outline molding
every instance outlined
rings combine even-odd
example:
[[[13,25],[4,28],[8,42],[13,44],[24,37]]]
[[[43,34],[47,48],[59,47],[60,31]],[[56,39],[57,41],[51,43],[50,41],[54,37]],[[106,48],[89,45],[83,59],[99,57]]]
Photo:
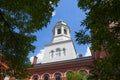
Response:
[[[71,40],[65,40],[67,41],[55,42],[57,43],[52,43],[45,45],[45,47],[54,45],[63,43],[74,42]]]
[[[49,63],[45,63],[41,64],[41,63],[34,65],[34,67],[33,68],[29,68],[29,69],[33,69],[43,67],[50,67],[59,66],[73,64],[74,64],[78,63],[76,64],[81,63],[94,61],[92,57],[93,56],[89,56],[90,57],[75,58],[77,59],[66,60],[54,62]]]
[[[52,37],[51,41],[50,42],[51,44],[54,39],[55,38],[63,36],[69,38],[71,41],[71,38],[67,35],[60,34],[60,35]]]
[[[54,38],[64,36],[68,38],[71,38],[67,35],[60,34],[60,35],[52,37]]]

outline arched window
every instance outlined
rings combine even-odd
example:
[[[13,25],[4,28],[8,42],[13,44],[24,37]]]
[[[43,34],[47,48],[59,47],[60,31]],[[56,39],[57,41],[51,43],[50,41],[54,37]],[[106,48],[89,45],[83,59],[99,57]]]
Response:
[[[60,50],[61,52],[60,48],[57,48],[56,51],[56,56],[61,56]]]
[[[51,49],[51,53],[54,53],[53,49],[52,51]]]
[[[47,74],[44,75],[44,80],[49,80],[49,75]]]
[[[65,28],[64,30],[64,34],[67,34],[67,30]]]
[[[63,53],[65,57],[66,54],[66,50],[67,49],[63,48]]]
[[[57,34],[61,34],[61,29],[59,29],[61,28],[57,29]]]
[[[59,73],[55,73],[55,80],[61,80],[61,74]]]
[[[38,80],[39,76],[38,78],[38,75],[34,75],[33,78],[33,80]]]
[[[54,54],[54,52],[55,51],[51,50],[50,55],[51,58],[53,58]]]

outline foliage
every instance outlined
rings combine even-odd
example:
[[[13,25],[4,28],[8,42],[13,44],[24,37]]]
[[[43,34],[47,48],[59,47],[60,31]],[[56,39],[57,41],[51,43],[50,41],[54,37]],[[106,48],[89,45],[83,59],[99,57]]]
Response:
[[[104,58],[100,60],[99,59],[99,63],[98,61],[95,65],[91,67],[91,71],[90,72],[91,74],[88,79],[93,80],[93,79],[98,80],[98,79],[103,80],[119,80],[120,78],[120,71],[119,73],[120,70],[118,66],[119,65],[120,67],[119,62],[117,66],[115,62],[114,64],[114,62],[113,58],[114,60],[113,56],[109,56],[109,57]]]
[[[86,27],[85,32],[86,30],[86,29],[90,29],[91,37],[91,41],[88,42],[91,42],[93,47],[91,48],[98,49],[100,46],[101,45],[105,47],[105,49],[109,47],[110,48],[109,46],[113,47],[116,46],[118,47],[120,43],[120,32],[119,28],[120,30],[119,24],[120,26],[120,17],[119,15],[120,11],[119,7],[120,8],[119,4],[120,4],[118,0],[79,0],[78,6],[85,11],[87,16],[85,20],[83,21],[81,25],[86,26]],[[110,27],[110,24],[116,24],[114,25]],[[80,42],[79,40],[76,41]],[[77,39],[79,36],[77,37],[76,35]],[[116,13],[113,13],[114,12]],[[84,34],[83,35],[84,37]],[[112,44],[114,45],[111,45]]]
[[[83,31],[77,32],[76,37],[77,42],[80,44],[86,44],[83,42],[90,43],[88,42],[92,43],[92,48],[94,51],[99,50],[101,50],[101,45],[102,47],[102,49],[110,54],[106,61],[106,59],[103,58],[103,59],[96,63],[94,67],[95,67],[96,71],[96,76],[101,76],[102,78],[102,80],[107,80],[112,79],[117,80],[119,79],[118,75],[120,75],[120,68],[119,70],[120,62],[120,58],[119,60],[120,54],[119,55],[120,49],[120,14],[119,16],[120,10],[120,0],[78,0],[78,6],[85,11],[86,15],[87,15],[85,20],[80,24],[86,27],[85,32],[86,30],[86,29],[90,30],[90,35],[91,36],[87,35],[88,38],[86,40],[86,34],[84,33],[85,34],[80,33],[85,31]],[[82,34],[82,38],[77,35],[78,33],[81,34]],[[114,74],[112,77],[111,75],[114,73]],[[114,70],[116,71],[118,72],[114,72]],[[81,41],[82,40],[84,41]]]
[[[28,56],[29,52],[34,51],[35,47],[33,44],[34,41],[36,41],[36,39],[35,35],[33,35],[34,32],[39,30],[43,27],[47,26],[48,22],[50,22],[50,20],[52,16],[52,12],[53,12],[55,7],[56,7],[59,0],[23,0],[0,0],[0,48],[4,57],[4,61],[6,62],[9,67],[8,71],[7,69],[7,74],[8,74],[17,78],[20,78],[25,77],[25,71],[29,66],[30,68],[30,62],[27,56]]]
[[[79,32],[75,32],[76,36],[76,42],[77,40],[80,45],[81,43],[84,44],[89,44],[91,42],[91,38],[89,34],[86,34],[86,31],[80,30]]]
[[[68,71],[67,74],[67,80],[86,80],[87,79],[86,75],[82,72],[74,71],[76,72]]]
[[[30,14],[32,19],[32,20],[28,23],[32,25],[33,29],[34,29],[35,26],[35,30],[41,29],[43,26],[47,26],[47,24],[50,20],[53,10],[54,12],[55,5],[56,7],[59,0],[43,0],[45,1],[41,0],[33,0],[35,1],[31,0],[23,0],[25,1],[19,0],[0,0],[1,4],[0,2],[0,8],[6,9],[10,11],[17,12],[15,11],[20,12],[18,11]]]

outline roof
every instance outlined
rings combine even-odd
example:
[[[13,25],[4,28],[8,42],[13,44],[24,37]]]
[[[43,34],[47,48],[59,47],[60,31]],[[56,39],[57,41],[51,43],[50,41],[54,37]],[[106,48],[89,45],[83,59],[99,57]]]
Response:
[[[93,61],[92,56],[87,56],[89,57],[84,57],[73,59],[61,61],[53,62],[47,63],[43,63],[35,64],[33,68],[44,67],[49,67],[47,66],[51,67],[49,66],[54,66],[58,65],[56,66],[61,65],[68,64],[79,63],[91,61]],[[31,69],[32,69],[32,68],[31,67]]]
[[[67,27],[67,29],[68,27],[70,31],[70,29],[67,23],[62,20],[61,20],[57,22],[54,27],[53,30],[54,32],[55,27],[61,25],[63,25]]]

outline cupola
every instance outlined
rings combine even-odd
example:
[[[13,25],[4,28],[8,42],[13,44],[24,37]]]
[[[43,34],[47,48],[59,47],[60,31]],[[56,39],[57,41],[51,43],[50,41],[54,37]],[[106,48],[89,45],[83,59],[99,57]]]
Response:
[[[70,40],[70,30],[68,25],[66,25],[68,24],[63,21],[58,21],[60,22],[57,22],[53,29],[53,36],[52,43],[61,41]]]

